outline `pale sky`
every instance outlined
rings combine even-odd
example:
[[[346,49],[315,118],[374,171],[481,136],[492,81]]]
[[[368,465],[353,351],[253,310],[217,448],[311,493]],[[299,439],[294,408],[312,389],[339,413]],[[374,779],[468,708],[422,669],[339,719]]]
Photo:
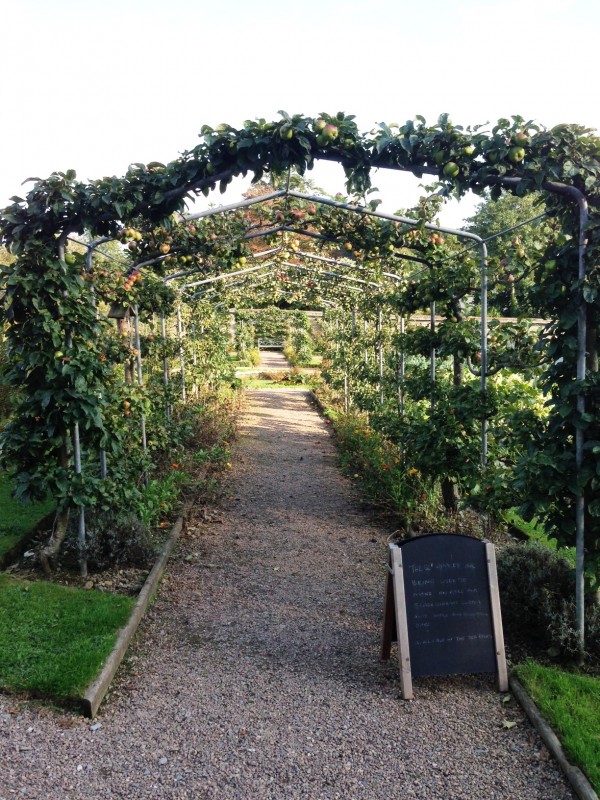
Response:
[[[293,4],[277,0],[77,0],[0,0],[3,35],[1,53],[3,93],[0,127],[0,208],[28,190],[20,182],[31,176],[47,177],[53,170],[75,169],[81,180],[124,174],[130,162],[169,161],[196,144],[201,125],[225,122],[238,126],[246,119],[278,119],[278,109],[315,116],[322,112],[355,114],[361,130],[369,131],[379,121],[402,123],[420,113],[430,122],[446,111],[457,125],[481,124],[517,114],[550,127],[561,122],[574,122],[600,130],[600,105],[597,92],[600,9],[598,0],[308,0]],[[414,206],[420,196],[419,180],[401,173],[387,172],[373,177],[388,211]],[[329,192],[343,191],[343,174],[340,166],[324,164],[310,175]],[[458,226],[474,206],[469,201],[442,214],[444,224]],[[213,195],[212,202],[229,203],[239,199],[240,186],[223,195]]]

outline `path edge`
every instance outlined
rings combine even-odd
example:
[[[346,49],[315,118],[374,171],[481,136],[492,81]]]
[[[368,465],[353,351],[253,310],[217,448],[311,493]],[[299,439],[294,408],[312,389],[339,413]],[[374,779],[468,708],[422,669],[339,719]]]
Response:
[[[114,647],[104,664],[103,668],[91,684],[86,688],[80,701],[83,713],[86,717],[94,718],[123,659],[149,604],[153,597],[164,572],[168,560],[181,533],[184,518],[180,516],[170,531],[169,536],[162,549],[138,596],[129,619],[125,626],[121,629]]]
[[[542,740],[559,765],[577,796],[581,800],[599,800],[598,796],[587,778],[580,768],[570,763],[558,738],[543,716],[535,703],[524,687],[513,673],[509,677],[509,687],[531,722],[538,732]]]
[[[309,395],[313,403],[317,408],[317,409],[322,416],[326,417],[326,407],[322,400],[318,396],[313,388],[309,390]]]

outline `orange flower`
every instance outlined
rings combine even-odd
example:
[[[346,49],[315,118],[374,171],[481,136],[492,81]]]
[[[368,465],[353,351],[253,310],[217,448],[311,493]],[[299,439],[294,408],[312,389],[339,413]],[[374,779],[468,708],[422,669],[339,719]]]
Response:
[[[176,463],[172,463],[171,466],[174,469],[178,469],[179,467],[180,466]]]

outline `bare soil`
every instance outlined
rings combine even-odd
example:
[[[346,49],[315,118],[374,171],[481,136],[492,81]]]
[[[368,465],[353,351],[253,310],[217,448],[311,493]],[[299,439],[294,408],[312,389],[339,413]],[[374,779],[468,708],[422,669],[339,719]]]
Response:
[[[0,800],[10,797],[83,799],[116,798],[193,798],[197,800],[366,800],[416,798],[422,800],[573,799],[572,791],[515,702],[502,703],[491,675],[414,679],[415,700],[400,699],[397,661],[379,662],[387,538],[393,530],[367,516],[353,484],[339,472],[329,427],[313,408],[308,391],[287,389],[249,392],[225,499],[208,514],[200,506],[192,513],[156,601],[143,622],[135,644],[95,723],[0,695]]]

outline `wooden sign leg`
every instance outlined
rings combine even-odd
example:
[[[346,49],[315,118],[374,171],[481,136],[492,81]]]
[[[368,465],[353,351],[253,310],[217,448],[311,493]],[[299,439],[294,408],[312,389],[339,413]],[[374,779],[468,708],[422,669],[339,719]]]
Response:
[[[494,545],[490,543],[486,543],[486,554],[492,618],[497,664],[498,686],[499,692],[507,692],[509,687],[502,625],[496,562]]]
[[[389,659],[391,652],[391,646],[393,639],[394,630],[396,626],[393,583],[392,575],[388,567],[388,573],[386,577],[386,582],[384,600],[384,615],[380,659],[383,661]]]
[[[400,668],[401,692],[403,699],[413,699],[409,643],[407,621],[406,604],[404,586],[404,580],[401,548],[391,543],[390,548],[393,577],[393,583],[398,649],[398,655]]]

